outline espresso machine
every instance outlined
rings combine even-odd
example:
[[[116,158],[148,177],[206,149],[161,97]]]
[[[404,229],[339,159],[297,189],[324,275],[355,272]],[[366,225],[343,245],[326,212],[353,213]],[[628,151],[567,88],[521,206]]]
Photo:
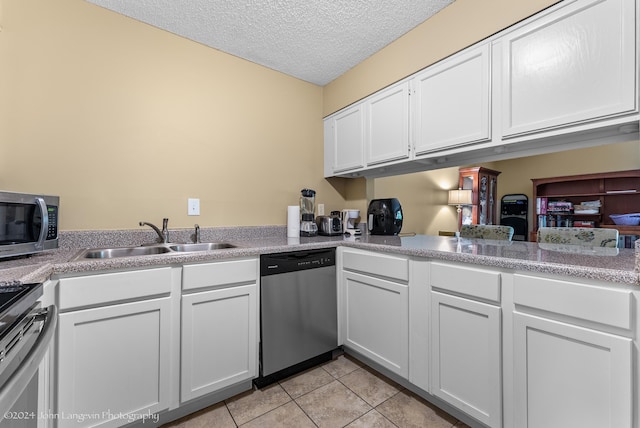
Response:
[[[300,236],[316,236],[318,233],[318,227],[315,221],[315,191],[311,189],[301,189],[300,206],[301,219],[300,228]]]

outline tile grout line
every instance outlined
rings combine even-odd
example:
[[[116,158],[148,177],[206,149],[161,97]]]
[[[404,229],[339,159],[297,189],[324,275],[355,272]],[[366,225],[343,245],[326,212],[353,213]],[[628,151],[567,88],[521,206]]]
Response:
[[[339,376],[335,375],[324,367],[332,362],[331,361],[308,370],[319,368],[329,375],[331,379],[328,383],[315,387],[305,392],[296,398],[283,386],[283,382],[296,377],[304,373],[304,372],[299,373],[277,382],[277,384],[288,397],[288,401],[253,418],[243,423],[243,426],[274,411],[283,407],[291,402],[308,418],[315,427],[320,427],[307,412],[302,407],[297,400],[322,388],[336,381],[345,388],[365,403],[369,408],[366,412],[342,426],[345,427],[374,411],[393,426],[398,428],[398,425],[391,420],[384,414],[378,410],[380,406],[397,396],[404,391],[408,391],[408,389],[388,378],[379,372],[366,370],[365,366],[358,364],[360,360],[354,360],[348,359],[358,366],[356,368]],[[394,394],[386,398],[375,406],[370,403],[357,392],[344,383],[343,379],[359,370],[363,370],[368,371],[375,377],[387,383],[391,382],[397,390]],[[223,400],[225,407],[232,419],[233,423],[236,428],[241,427],[237,422],[227,404],[227,400]],[[450,428],[455,428],[461,421],[454,417],[455,421]]]
[[[400,385],[397,385],[401,388],[397,392],[380,403],[378,405],[374,406],[368,402],[365,398],[361,397],[357,392],[352,389],[338,378],[339,379],[335,379],[357,396],[372,408],[364,414],[360,416],[353,421],[349,422],[351,423],[369,413],[375,410],[379,414],[386,420],[396,427],[398,426],[385,415],[376,409],[381,405],[396,396],[401,392],[406,389]],[[359,368],[350,373],[352,373],[358,370],[363,368],[359,366]],[[376,377],[380,378],[376,371]]]
[[[302,412],[311,422],[315,427],[319,428],[319,427],[311,417],[299,404],[296,400],[297,399],[291,396],[291,395],[282,384],[281,381],[278,381],[278,384],[290,398],[291,400]],[[299,398],[307,394],[305,393],[306,394],[302,394]],[[319,388],[316,388],[311,391],[314,391]],[[290,379],[293,377],[289,377],[286,379]],[[294,377],[299,375],[300,374],[296,374]]]

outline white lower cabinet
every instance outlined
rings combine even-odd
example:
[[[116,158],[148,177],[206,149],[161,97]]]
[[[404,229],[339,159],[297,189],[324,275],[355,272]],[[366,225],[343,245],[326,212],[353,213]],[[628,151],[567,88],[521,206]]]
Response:
[[[450,404],[491,427],[501,427],[501,403],[500,308],[492,305],[435,292],[432,292],[432,347],[431,351],[432,375],[432,393]]]
[[[185,402],[250,380],[258,375],[258,258],[244,258],[176,267],[167,267],[65,278],[59,280],[56,302],[60,311],[57,337],[55,406],[50,413],[56,416],[56,428],[77,427],[93,427],[108,428],[123,426],[146,417],[146,423],[159,412],[174,410]]]
[[[59,319],[57,343],[57,406],[54,413],[57,417],[57,427],[117,427],[169,408],[170,396],[169,380],[170,366],[171,268],[163,268],[145,271],[123,272],[61,279],[59,285]],[[99,307],[95,307],[96,300],[102,302]]]
[[[404,378],[408,378],[409,340],[408,262],[408,258],[349,249],[344,249],[343,254],[343,269],[341,275],[339,295],[344,309],[339,316],[340,336],[344,345],[350,348]],[[394,277],[382,276],[384,274]]]
[[[243,381],[250,380],[257,376],[258,354],[258,289],[257,280],[258,270],[257,259],[243,259],[187,266],[183,267],[183,281],[181,343],[181,378],[180,397],[182,403]]]
[[[500,273],[492,271],[439,263],[433,263],[431,269],[431,393],[490,427],[502,427],[501,307],[499,306],[500,292]]]
[[[583,428],[632,427],[632,339],[621,337],[529,315],[516,313],[514,317],[515,356],[515,425],[519,427],[536,428],[546,428],[574,426]]]
[[[633,297],[629,290],[593,286],[525,275],[516,275],[514,295],[517,310],[514,315],[514,426],[530,428],[578,427],[585,428],[605,428],[632,427],[634,409],[637,405],[633,384],[634,374],[632,329],[633,311]]]
[[[408,310],[407,285],[399,284],[354,273],[344,273],[346,315],[345,320],[345,344],[395,373],[408,378]]]

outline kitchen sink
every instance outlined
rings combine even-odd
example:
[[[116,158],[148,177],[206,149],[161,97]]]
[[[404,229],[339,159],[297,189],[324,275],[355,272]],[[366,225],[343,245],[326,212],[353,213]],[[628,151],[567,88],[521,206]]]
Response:
[[[230,248],[234,248],[235,246],[231,244],[222,242],[211,242],[207,243],[198,243],[182,244],[170,245],[169,247],[172,251],[181,252],[206,251],[221,249]]]
[[[118,248],[92,249],[86,250],[75,259],[87,258],[90,259],[106,259],[122,257],[153,255],[168,253],[171,251],[168,247],[160,246],[148,246],[144,247],[128,247]]]
[[[134,247],[123,247],[95,249],[88,249],[81,251],[78,255],[73,258],[74,261],[90,259],[108,259],[126,257],[133,257],[166,254],[216,250],[236,247],[232,244],[221,242],[210,242],[208,243],[162,244],[145,245]]]

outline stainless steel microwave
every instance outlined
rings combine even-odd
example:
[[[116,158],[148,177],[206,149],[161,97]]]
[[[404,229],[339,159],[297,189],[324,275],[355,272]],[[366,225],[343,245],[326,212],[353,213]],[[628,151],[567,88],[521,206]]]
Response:
[[[58,220],[59,198],[60,197],[0,191],[0,258],[11,257],[35,253],[46,250],[58,248]]]

